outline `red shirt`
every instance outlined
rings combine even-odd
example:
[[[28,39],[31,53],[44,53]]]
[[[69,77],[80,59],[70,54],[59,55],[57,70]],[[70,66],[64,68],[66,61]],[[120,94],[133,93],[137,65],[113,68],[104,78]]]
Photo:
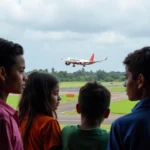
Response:
[[[16,111],[11,107],[4,102],[5,101],[0,100],[0,149],[3,150],[23,150],[23,146],[21,137],[18,126],[18,116],[17,111]]]
[[[49,116],[43,115],[45,114],[37,114],[35,118],[33,120],[32,125],[30,129],[30,132],[28,136],[28,149],[31,150],[48,150],[55,146],[60,146],[61,144],[61,130],[59,124],[57,120]],[[23,138],[25,130],[26,120],[27,122],[28,117],[26,116],[23,121],[19,125],[22,137]]]

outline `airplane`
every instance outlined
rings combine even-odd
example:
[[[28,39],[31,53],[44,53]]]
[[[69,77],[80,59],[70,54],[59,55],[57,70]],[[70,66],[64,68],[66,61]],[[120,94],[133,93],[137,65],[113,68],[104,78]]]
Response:
[[[67,65],[73,64],[73,67],[75,67],[75,65],[82,65],[84,68],[86,65],[90,65],[95,63],[100,62],[107,60],[108,57],[107,57],[103,60],[98,61],[94,61],[94,55],[93,53],[89,60],[80,59],[72,58],[60,59],[63,60],[64,60],[66,65],[69,66]]]

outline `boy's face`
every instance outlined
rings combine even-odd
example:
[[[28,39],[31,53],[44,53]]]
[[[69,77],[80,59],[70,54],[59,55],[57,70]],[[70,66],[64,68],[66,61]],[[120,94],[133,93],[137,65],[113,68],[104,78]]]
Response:
[[[130,100],[132,101],[141,99],[141,95],[142,95],[140,88],[142,87],[142,82],[140,76],[139,76],[135,79],[133,79],[133,75],[129,70],[128,72],[128,68],[126,68],[126,74],[125,72],[126,79],[125,84],[124,86],[126,87],[126,91],[129,99]]]
[[[0,70],[0,76],[2,80],[3,78],[2,86],[3,87],[1,87],[3,91],[8,93],[21,94],[25,87],[25,83],[27,79],[28,78],[24,75],[25,63],[24,59],[22,55],[18,55],[20,56],[16,56],[15,61],[16,63],[12,66],[8,72],[7,73],[5,69],[1,67]]]

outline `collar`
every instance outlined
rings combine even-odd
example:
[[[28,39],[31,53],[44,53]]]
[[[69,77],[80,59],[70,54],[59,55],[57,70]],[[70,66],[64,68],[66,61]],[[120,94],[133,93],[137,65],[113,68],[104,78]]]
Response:
[[[141,100],[134,106],[134,108],[132,109],[132,113],[133,112],[143,109],[150,109],[150,98],[146,98]]]
[[[4,110],[7,111],[10,115],[15,116],[17,112],[16,110],[11,107],[2,100],[0,98],[0,106],[4,108],[2,109],[6,109]]]

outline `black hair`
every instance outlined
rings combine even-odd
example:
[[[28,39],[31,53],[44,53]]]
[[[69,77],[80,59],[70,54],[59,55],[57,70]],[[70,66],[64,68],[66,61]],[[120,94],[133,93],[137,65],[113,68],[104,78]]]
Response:
[[[53,89],[57,86],[58,82],[58,81],[54,76],[49,73],[37,72],[32,72],[28,77],[28,79],[26,83],[26,86],[22,94],[22,96],[19,105],[19,121],[21,122],[27,114],[28,117],[25,129],[23,140],[25,150],[28,143],[28,137],[32,123],[33,120],[36,115],[36,114],[41,113],[52,117],[57,118],[57,116],[55,110],[53,110],[53,102],[51,99],[51,93]]]
[[[144,79],[150,80],[150,72],[149,68],[150,64],[150,47],[146,46],[148,47],[144,47],[140,49],[136,50],[133,52],[128,54],[126,58],[124,59],[123,63],[132,74],[133,75],[133,79],[136,79],[139,74],[144,74],[142,75],[146,78]]]
[[[16,43],[14,43],[11,41],[10,41],[0,38],[0,67],[2,67],[3,66],[6,70],[7,71],[16,63],[15,60],[16,57],[20,55],[23,55],[24,53],[23,47],[20,45]]]
[[[95,81],[93,82],[89,82],[85,84],[85,85],[80,88],[78,102],[80,107],[81,115],[91,120],[99,119],[103,114],[108,107],[109,109],[111,95],[108,89],[106,88],[102,85]]]

